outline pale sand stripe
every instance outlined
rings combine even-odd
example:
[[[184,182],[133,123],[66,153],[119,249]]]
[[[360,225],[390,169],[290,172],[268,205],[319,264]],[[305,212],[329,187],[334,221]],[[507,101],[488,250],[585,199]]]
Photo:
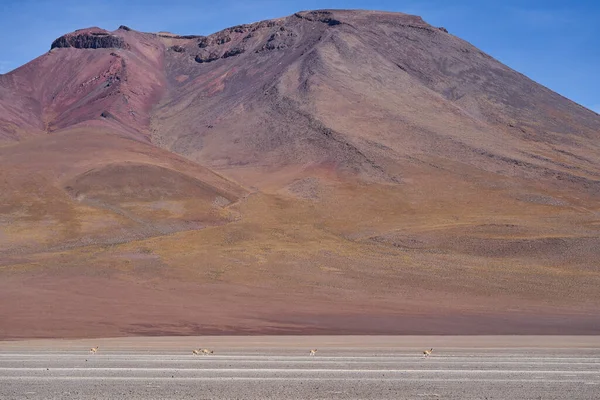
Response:
[[[566,370],[516,370],[496,369],[492,370],[468,369],[308,369],[290,368],[286,369],[282,368],[202,368],[198,369],[180,368],[142,368],[138,367],[126,368],[106,368],[102,367],[94,368],[68,368],[60,367],[56,368],[36,367],[0,367],[0,371],[67,371],[71,372],[90,371],[108,371],[121,372],[150,371],[157,372],[161,371],[176,372],[186,372],[190,371],[201,372],[237,372],[256,373],[260,372],[265,373],[371,373],[434,373],[461,374],[465,373],[472,374],[488,374],[492,373],[503,374],[594,374],[600,377],[600,369],[578,371]]]
[[[0,381],[18,381],[22,380],[47,381],[91,381],[98,380],[102,381],[106,380],[117,381],[144,381],[152,383],[158,381],[165,381],[169,382],[178,381],[218,381],[222,382],[241,381],[342,381],[347,382],[348,377],[321,377],[317,378],[299,377],[107,377],[103,376],[91,377],[77,377],[67,376],[45,377],[20,376],[16,377],[0,377]],[[469,382],[512,382],[535,383],[583,383],[591,385],[600,385],[600,380],[599,382],[580,379],[533,379],[483,378],[469,378]],[[371,382],[383,382],[387,381],[398,382],[463,382],[465,379],[457,378],[433,378],[427,377],[425,378],[353,378],[353,380]]]

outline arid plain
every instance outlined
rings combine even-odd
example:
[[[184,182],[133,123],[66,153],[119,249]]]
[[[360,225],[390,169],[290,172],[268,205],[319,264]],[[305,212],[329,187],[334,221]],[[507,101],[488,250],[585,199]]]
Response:
[[[230,399],[234,398],[255,399],[461,399],[596,399],[600,382],[600,337],[594,336],[329,336],[223,336],[86,339],[72,340],[40,339],[21,341],[5,341],[0,344],[0,397],[10,399]],[[214,353],[198,356],[189,351],[200,346],[208,346]],[[434,351],[427,357],[423,357],[422,350],[432,346]],[[95,355],[88,351],[90,345],[99,346]],[[312,357],[307,350],[316,347],[318,351]]]
[[[233,27],[206,37],[142,32],[123,26],[111,32],[98,28],[83,29],[58,38],[47,53],[0,78],[0,339],[229,334],[600,334],[600,116],[536,83],[445,30],[407,14],[361,11],[312,11],[274,20]]]

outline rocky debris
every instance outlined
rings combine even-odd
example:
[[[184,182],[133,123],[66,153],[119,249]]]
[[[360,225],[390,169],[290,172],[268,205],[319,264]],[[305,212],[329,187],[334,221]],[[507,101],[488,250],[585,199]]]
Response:
[[[182,48],[184,47],[177,45],[173,45],[175,46],[170,47],[170,50],[180,53],[181,53],[185,52],[185,48]]]
[[[238,40],[241,36],[243,40],[248,40],[255,35],[253,33],[260,29],[271,28],[282,25],[283,21],[271,20],[263,21],[251,24],[238,25],[221,31],[208,36],[195,36],[195,38],[199,38],[198,43],[198,47],[203,49],[212,46],[217,46],[226,44]]]
[[[228,43],[232,40],[231,36],[227,32],[223,31],[207,37],[202,37],[198,42],[198,47],[204,48],[215,45],[222,45]]]
[[[230,31],[237,33],[246,33],[248,28],[247,25],[237,25],[239,26],[235,26],[229,29],[232,30]]]
[[[444,27],[438,27],[439,30],[443,32],[448,33],[448,30]]]
[[[235,26],[231,28],[228,28],[220,32],[226,32],[230,34],[236,33],[240,34],[243,33],[254,32],[260,29],[267,28],[271,28],[282,24],[280,21],[272,20],[268,20],[266,21],[261,21],[256,23],[250,24],[246,24]]]
[[[263,21],[251,24],[238,25],[221,31],[208,36],[202,36],[198,37],[197,45],[202,51],[195,56],[195,61],[199,63],[206,63],[239,55],[247,51],[248,47],[247,42],[251,39],[257,37],[256,31],[263,29],[269,29],[276,28],[277,30],[272,34],[267,42],[258,52],[266,50],[283,49],[289,47],[294,43],[294,39],[297,35],[295,32],[286,30],[282,20],[271,20],[269,21]],[[227,50],[219,50],[217,46],[222,46]],[[177,51],[173,48],[170,49]]]
[[[226,35],[224,35],[224,36],[216,38],[215,43],[217,45],[221,45],[227,43],[228,43],[232,40],[230,36]]]
[[[248,50],[251,45],[255,49],[256,44],[247,44],[251,39],[263,36],[263,32],[260,35],[254,32],[263,29],[268,29],[272,32],[266,43],[260,48],[254,51],[256,53],[269,50],[285,49],[292,46],[296,41],[297,33],[283,25],[284,21],[277,20],[273,21],[263,21],[252,24],[238,25],[221,31],[211,35],[199,38],[197,45],[202,50],[199,54],[195,56],[195,61],[199,63],[205,63],[215,61],[220,58],[224,59],[242,54]],[[227,50],[219,50],[217,46],[222,46]]]
[[[195,55],[195,61],[199,63],[207,63],[215,61],[219,59],[224,59],[235,56],[239,55],[245,52],[244,48],[240,46],[236,46],[231,48],[224,52],[221,56],[214,51],[202,54]]]
[[[267,41],[256,53],[273,50],[279,50],[284,49],[290,47],[294,44],[295,40],[294,38],[298,35],[296,33],[281,26],[277,31],[272,34]]]
[[[303,19],[310,21],[320,22],[328,24],[329,26],[333,26],[343,24],[340,20],[333,18],[333,13],[326,11],[311,11],[309,12],[303,12],[295,13],[294,16]]]
[[[83,49],[86,48],[94,49],[105,48],[128,48],[128,46],[122,38],[111,34],[105,31],[90,31],[86,32],[69,34],[60,37],[53,42],[50,49],[59,48],[68,48],[70,47]]]
[[[252,32],[253,32],[259,29],[265,28],[269,28],[274,27],[281,23],[281,22],[270,20],[266,20],[268,21],[263,21],[256,23],[248,25],[248,26]]]
[[[247,24],[239,25],[221,31],[221,33],[226,33],[231,34],[236,33],[241,34],[243,33],[254,32],[257,30],[264,28],[269,28],[277,26],[277,22],[272,20],[263,21],[251,24]]]
[[[209,46],[210,45],[210,41],[209,37],[202,37],[198,42],[198,47],[201,48],[205,48]]]
[[[199,39],[198,43],[198,47],[201,48],[205,48],[209,46],[209,38],[207,37],[203,37]]]
[[[116,75],[109,75],[106,80],[105,82],[105,86],[108,87],[115,83],[119,83],[121,81],[121,77],[120,76],[115,74]]]

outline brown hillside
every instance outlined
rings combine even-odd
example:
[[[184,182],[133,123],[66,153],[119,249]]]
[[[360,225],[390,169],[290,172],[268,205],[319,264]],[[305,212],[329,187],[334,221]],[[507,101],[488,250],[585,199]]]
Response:
[[[0,79],[0,337],[101,336],[218,333],[600,333],[600,116],[534,82],[462,40],[411,15],[368,11],[321,10],[235,27],[207,36],[142,33],[123,26],[112,32],[97,28],[83,29],[56,39],[47,53]]]

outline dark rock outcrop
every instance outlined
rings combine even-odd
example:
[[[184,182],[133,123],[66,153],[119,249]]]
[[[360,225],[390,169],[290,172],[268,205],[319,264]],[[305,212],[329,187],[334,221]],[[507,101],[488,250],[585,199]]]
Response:
[[[55,40],[51,45],[51,49],[58,48],[67,48],[71,47],[84,49],[85,48],[95,49],[104,48],[128,48],[128,46],[122,38],[106,32],[93,31],[95,32],[87,32],[70,34],[62,36]]]
[[[262,29],[271,28],[281,25],[282,21],[267,20],[269,21],[263,21],[251,24],[244,24],[225,29],[208,36],[195,36],[192,38],[198,38],[198,47],[202,49],[212,46],[216,46],[223,45],[242,38],[242,40],[246,41],[254,37],[254,32]]]
[[[207,37],[201,37],[198,41],[198,47],[201,48],[205,48],[209,46],[209,38]]]
[[[199,35],[180,35],[162,34],[158,34],[157,36],[166,38],[177,39],[200,39],[204,37],[205,36]]]
[[[239,55],[245,52],[245,49],[241,47],[235,47],[230,49],[223,54],[222,58],[226,58],[234,56]]]
[[[311,11],[309,12],[302,12],[294,14],[297,18],[305,19],[311,21],[322,22],[328,24],[329,26],[333,26],[343,24],[340,20],[333,18],[333,13],[326,11]]]
[[[195,56],[195,61],[199,63],[206,63],[215,61],[219,59],[221,58],[216,54],[217,53],[212,52],[206,55],[202,55],[200,54]]]
[[[171,50],[180,53],[185,52],[185,48],[182,48],[184,47],[177,45],[173,45],[175,46],[170,47]]]
[[[244,47],[238,46],[230,48],[221,55],[213,51],[199,54],[195,56],[195,61],[201,64],[206,63],[212,62],[220,59],[224,59],[242,54],[246,51]]]

